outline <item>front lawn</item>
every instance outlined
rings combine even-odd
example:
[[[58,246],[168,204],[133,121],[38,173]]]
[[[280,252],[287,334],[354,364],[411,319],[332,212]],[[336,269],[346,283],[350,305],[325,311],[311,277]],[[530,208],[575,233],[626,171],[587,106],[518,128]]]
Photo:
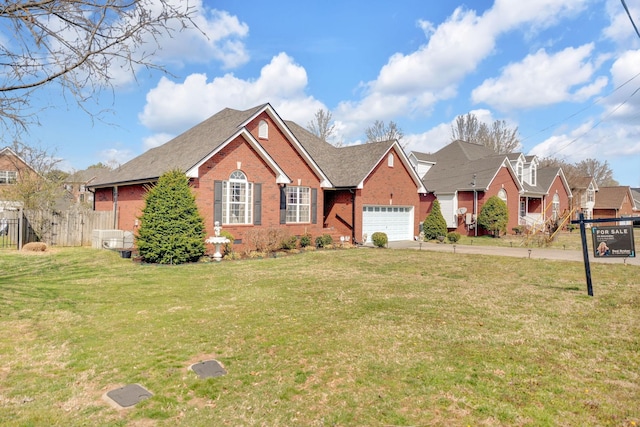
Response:
[[[165,425],[170,426],[375,426],[452,425],[519,426],[592,425],[633,426],[640,423],[640,268],[629,265],[592,264],[595,297],[587,297],[583,265],[578,263],[407,250],[365,249],[317,251],[276,258],[172,266],[140,265],[109,251],[80,248],[58,249],[46,254],[0,252],[0,419],[5,426]],[[155,395],[127,410],[115,410],[101,398],[107,391],[138,382]],[[229,371],[225,376],[201,381],[187,366],[213,357]]]

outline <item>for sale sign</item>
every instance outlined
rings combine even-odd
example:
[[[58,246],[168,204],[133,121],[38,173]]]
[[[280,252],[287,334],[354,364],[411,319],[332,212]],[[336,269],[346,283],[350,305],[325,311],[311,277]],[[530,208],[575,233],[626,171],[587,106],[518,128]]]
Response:
[[[633,230],[633,226],[603,226],[601,227],[592,227],[592,231],[594,254],[595,257],[635,257],[635,252]]]

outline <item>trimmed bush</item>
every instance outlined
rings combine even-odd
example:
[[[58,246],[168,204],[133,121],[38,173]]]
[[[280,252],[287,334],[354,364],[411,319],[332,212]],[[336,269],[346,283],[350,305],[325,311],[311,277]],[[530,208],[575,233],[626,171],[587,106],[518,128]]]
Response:
[[[372,239],[373,244],[377,247],[386,247],[388,243],[388,236],[383,232],[374,232],[371,237]]]
[[[267,228],[255,228],[248,230],[245,234],[244,239],[246,243],[246,252],[270,253],[278,250],[282,248],[282,242],[289,237],[289,233],[284,227],[271,227]]]
[[[159,179],[156,185],[149,189],[145,197],[145,206],[140,217],[141,223],[136,236],[136,243],[140,255],[145,262],[164,264],[178,264],[196,261],[205,254],[205,230],[204,221],[198,211],[194,196],[189,185],[189,181],[185,174],[177,169],[165,173]]]
[[[447,237],[447,240],[452,243],[455,243],[459,241],[461,237],[460,233],[454,232],[449,232],[446,237]]]
[[[300,246],[301,248],[305,248],[311,245],[312,241],[312,238],[310,234],[305,234],[300,237]]]
[[[321,236],[316,237],[315,242],[316,247],[321,248],[326,248],[332,245],[333,241],[332,236],[328,234],[324,234]]]
[[[289,236],[288,238],[284,238],[281,243],[282,249],[289,250],[295,249],[297,248],[298,240],[296,236]]]
[[[434,201],[430,212],[427,216],[423,223],[424,240],[427,241],[435,239],[439,236],[447,236],[447,229],[446,222],[441,212],[440,202],[436,199]]]

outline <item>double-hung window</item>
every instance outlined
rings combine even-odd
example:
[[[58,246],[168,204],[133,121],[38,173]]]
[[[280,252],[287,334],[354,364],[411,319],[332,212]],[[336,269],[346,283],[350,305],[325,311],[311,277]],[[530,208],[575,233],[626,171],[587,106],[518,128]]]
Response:
[[[4,171],[0,170],[0,184],[12,184],[16,183],[17,179],[17,172],[15,171]]]
[[[243,172],[236,170],[230,176],[229,181],[222,181],[222,224],[252,224],[253,183],[248,182],[246,176]]]
[[[287,186],[286,189],[286,223],[306,223],[310,222],[310,210],[311,205],[310,200],[310,187],[305,187]]]

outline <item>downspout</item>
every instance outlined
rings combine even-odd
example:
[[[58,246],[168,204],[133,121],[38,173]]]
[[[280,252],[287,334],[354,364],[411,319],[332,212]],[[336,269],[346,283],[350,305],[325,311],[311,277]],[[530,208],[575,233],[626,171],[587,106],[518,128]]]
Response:
[[[474,174],[473,177],[472,185],[474,193],[473,213],[474,217],[475,218],[472,218],[474,222],[474,234],[476,238],[478,236],[477,209],[477,195],[476,184],[477,174]]]
[[[113,207],[114,217],[113,224],[113,228],[117,230],[118,224],[118,212],[117,208],[118,202],[118,187],[116,184],[113,188],[113,202],[114,200]]]
[[[477,191],[474,187],[474,219],[474,232],[476,238],[478,235],[477,213]]]
[[[352,189],[350,189],[352,205],[352,234],[351,239],[355,244],[355,226],[356,217],[355,196],[355,191]]]

